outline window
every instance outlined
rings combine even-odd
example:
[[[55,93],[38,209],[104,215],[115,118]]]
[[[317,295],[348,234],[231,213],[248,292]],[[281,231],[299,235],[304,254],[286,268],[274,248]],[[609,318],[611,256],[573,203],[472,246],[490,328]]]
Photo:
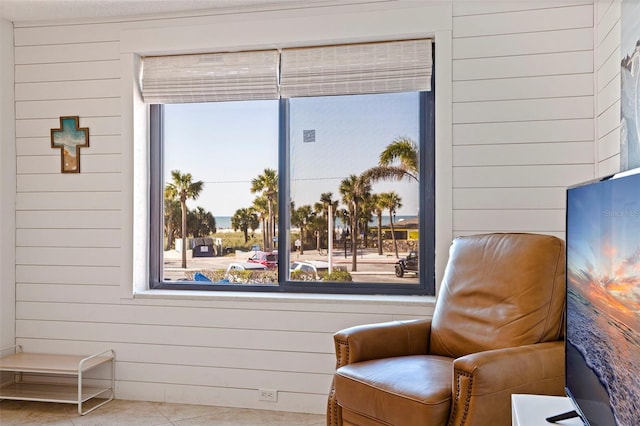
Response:
[[[320,55],[334,55],[322,61],[331,63],[345,59],[371,61],[369,47],[357,52],[350,44],[347,51],[304,49],[279,52],[280,78],[277,91],[255,89],[263,83],[247,82],[250,76],[244,75],[239,96],[228,88],[236,83],[230,78],[210,95],[203,94],[213,85],[202,81],[194,90],[197,96],[184,94],[185,69],[221,62],[214,54],[202,60],[189,56],[188,62],[168,67],[181,73],[175,84],[168,83],[165,75],[155,79],[158,68],[142,71],[149,82],[142,91],[150,105],[151,167],[151,219],[150,266],[151,288],[392,294],[434,294],[434,93],[414,81],[407,83],[387,67],[381,85],[360,75],[351,83],[342,78],[326,78],[336,67],[324,71],[309,66]],[[419,256],[419,268],[398,269],[406,257]],[[227,60],[233,75],[240,62],[246,68],[246,62]],[[383,46],[395,55],[398,46]],[[425,77],[430,86],[433,75]]]

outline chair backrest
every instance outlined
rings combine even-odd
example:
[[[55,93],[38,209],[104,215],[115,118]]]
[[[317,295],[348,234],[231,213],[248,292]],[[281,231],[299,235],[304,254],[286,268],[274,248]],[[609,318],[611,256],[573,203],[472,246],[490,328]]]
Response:
[[[430,341],[430,353],[444,356],[457,357],[481,351],[557,340],[562,332],[565,292],[565,246],[562,240],[553,236],[523,233],[519,234],[489,234],[460,237],[453,241],[448,262],[440,289],[433,317]]]

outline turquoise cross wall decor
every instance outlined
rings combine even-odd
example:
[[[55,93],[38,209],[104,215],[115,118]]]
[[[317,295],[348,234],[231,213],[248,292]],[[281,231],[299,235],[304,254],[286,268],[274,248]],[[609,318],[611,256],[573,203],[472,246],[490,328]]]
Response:
[[[89,147],[89,128],[79,128],[79,116],[69,116],[67,117],[60,117],[60,128],[56,129],[51,129],[51,148],[60,148],[61,152],[61,173],[80,173],[80,147]]]

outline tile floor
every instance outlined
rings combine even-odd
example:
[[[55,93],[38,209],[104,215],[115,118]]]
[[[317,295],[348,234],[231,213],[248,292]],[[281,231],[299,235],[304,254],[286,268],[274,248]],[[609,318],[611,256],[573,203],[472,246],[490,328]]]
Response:
[[[201,426],[210,425],[233,426],[255,426],[259,425],[278,426],[318,426],[326,424],[325,415],[280,412],[260,410],[149,402],[120,400],[115,399],[83,417],[78,414],[76,405],[68,404],[15,401],[6,400],[0,401],[0,425],[5,426],[21,425],[74,426],[114,426],[118,425],[133,426]]]

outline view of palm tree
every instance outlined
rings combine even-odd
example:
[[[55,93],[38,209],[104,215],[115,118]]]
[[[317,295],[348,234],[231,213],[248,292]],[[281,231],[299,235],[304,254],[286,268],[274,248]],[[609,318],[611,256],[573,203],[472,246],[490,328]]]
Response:
[[[165,158],[172,163],[171,177],[165,187],[164,222],[165,246],[169,259],[181,258],[181,267],[186,271],[187,238],[203,236],[215,240],[217,256],[224,254],[243,264],[255,253],[283,252],[276,257],[291,263],[309,260],[320,261],[363,280],[377,280],[382,275],[369,276],[371,268],[395,278],[393,266],[397,259],[417,249],[418,227],[419,150],[418,146],[417,93],[404,93],[361,97],[299,98],[290,100],[289,158],[285,176],[278,173],[279,139],[250,126],[228,128],[219,115],[233,120],[226,109],[214,105],[202,104],[213,111],[201,117],[208,121],[203,135],[187,132],[191,140],[202,140],[197,158],[187,157],[176,163],[183,151],[179,146],[171,148]],[[281,186],[287,189],[286,235],[280,235],[278,207],[285,204],[279,191]],[[262,121],[257,103],[251,103],[251,123],[267,122],[277,104],[266,104],[268,112]],[[198,108],[170,106],[183,120],[200,113]],[[185,137],[184,126],[167,132],[179,140]],[[174,240],[182,238],[183,250],[172,250]],[[197,199],[207,207],[186,208]],[[314,140],[303,140],[302,135],[308,133],[313,130]],[[176,271],[172,274],[179,274],[176,262],[164,262]],[[272,271],[276,284],[281,267]],[[233,110],[245,104],[230,103]],[[407,136],[396,136],[399,129]],[[235,143],[218,143],[231,140]]]
[[[165,196],[171,200],[179,200],[181,208],[181,233],[183,246],[182,253],[182,268],[186,268],[187,263],[186,260],[187,222],[187,205],[186,203],[188,199],[198,199],[204,185],[202,181],[192,182],[192,175],[189,173],[182,174],[178,169],[171,172],[172,181],[166,185],[165,192]]]
[[[276,225],[276,211],[278,184],[278,175],[276,171],[272,169],[265,169],[263,173],[255,178],[251,182],[251,193],[260,193],[266,197],[267,202],[268,216],[266,224],[266,236],[265,247],[273,245]]]

